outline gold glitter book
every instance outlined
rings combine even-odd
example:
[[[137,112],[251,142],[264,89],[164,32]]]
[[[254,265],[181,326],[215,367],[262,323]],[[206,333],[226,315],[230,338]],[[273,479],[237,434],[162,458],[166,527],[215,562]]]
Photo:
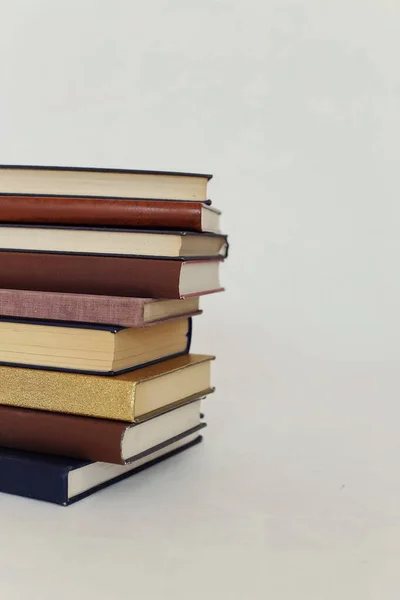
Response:
[[[212,390],[210,382],[210,363],[214,356],[187,354],[130,372],[113,377],[21,368],[0,366],[0,404],[35,409],[131,422],[139,422],[171,408],[171,406],[178,406],[197,396],[204,396]]]

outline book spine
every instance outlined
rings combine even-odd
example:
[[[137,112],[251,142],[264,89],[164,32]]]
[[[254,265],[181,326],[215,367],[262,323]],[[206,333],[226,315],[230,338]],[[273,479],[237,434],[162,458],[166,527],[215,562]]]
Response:
[[[107,198],[103,199],[95,198],[36,196],[13,196],[0,194],[0,222],[8,223],[72,225],[104,226],[201,231],[201,218],[202,204],[197,202],[150,200],[126,200]]]
[[[12,406],[79,415],[130,422],[134,422],[134,413],[133,398],[136,382],[128,381],[109,377],[23,368],[15,368],[3,366],[0,369],[0,405]]]
[[[29,460],[31,455],[27,455],[26,459],[20,457],[15,457],[11,451],[8,456],[3,450],[0,460],[0,492],[16,495],[63,505],[67,504],[68,500],[67,483],[68,472],[61,465],[58,469],[55,464],[49,465],[45,464],[41,461],[39,465],[33,460]]]
[[[140,328],[144,326],[144,312],[145,300],[136,298],[117,297],[56,293],[25,290],[13,290],[1,289],[0,294],[0,315],[25,318],[92,323],[117,324],[127,327]]]
[[[63,456],[88,460],[119,464],[123,464],[121,452],[121,442],[123,434],[126,429],[126,424],[116,421],[49,412],[16,407],[0,406],[0,446],[38,453]]]
[[[175,299],[180,298],[179,284],[182,262],[173,260],[94,256],[69,254],[57,254],[34,252],[11,252],[0,252],[0,288],[31,290],[54,292],[86,294],[97,294],[109,296],[127,296],[147,298],[164,298]]]

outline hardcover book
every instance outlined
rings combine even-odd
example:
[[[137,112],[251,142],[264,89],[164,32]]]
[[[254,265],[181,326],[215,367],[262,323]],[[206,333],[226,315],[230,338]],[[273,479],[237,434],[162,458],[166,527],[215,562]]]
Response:
[[[84,226],[100,226],[145,229],[163,229],[220,233],[220,211],[200,202],[150,200],[111,198],[97,198],[61,196],[9,195],[0,193],[0,223],[71,225]]]
[[[0,250],[10,250],[30,252],[48,252],[98,255],[103,256],[130,256],[176,258],[191,258],[226,257],[228,245],[226,236],[209,233],[205,233],[162,231],[151,231],[103,228],[73,227],[42,225],[32,225],[0,224]]]
[[[214,356],[186,354],[159,363],[112,377],[45,370],[0,366],[0,405],[12,406],[132,422],[137,422],[149,417],[151,413],[161,413],[175,406],[186,403],[191,398],[207,395],[211,390],[210,379],[210,363]]]
[[[79,196],[112,197],[195,201],[207,202],[207,184],[212,175],[174,172],[127,170],[44,166],[26,166],[4,165],[0,167],[0,192],[8,194],[66,195]]]
[[[117,464],[125,464],[178,440],[185,436],[190,432],[194,433],[205,426],[200,413],[201,398],[195,398],[187,403],[133,425],[119,421],[87,417],[5,406],[0,406],[0,446],[33,452]]]
[[[163,322],[182,317],[188,317],[200,314],[198,297],[176,300],[167,300],[111,296],[98,296],[100,295],[20,290],[0,289],[0,314],[6,316],[33,319],[78,322],[98,324],[116,325],[126,327],[139,328]]]
[[[219,268],[221,260],[185,261],[176,260],[110,257],[69,254],[10,252],[0,252],[0,288],[86,294],[97,294],[109,296],[125,296],[132,297],[177,299],[206,294],[223,290],[219,281]]]
[[[35,320],[31,321],[8,317],[0,317],[0,364],[15,366],[28,366],[32,368],[42,368],[78,372],[94,373],[106,375],[113,375],[154,363],[158,361],[180,355],[189,351],[191,335],[191,319],[180,319],[140,329],[109,325],[82,324],[74,322],[60,322]]]
[[[108,486],[141,471],[146,467],[155,465],[162,460],[173,456],[195,445],[201,441],[201,436],[197,433],[192,433],[127,465],[112,465],[107,463],[83,461],[76,459],[45,455],[3,448],[0,449],[0,492],[16,495],[66,506]]]

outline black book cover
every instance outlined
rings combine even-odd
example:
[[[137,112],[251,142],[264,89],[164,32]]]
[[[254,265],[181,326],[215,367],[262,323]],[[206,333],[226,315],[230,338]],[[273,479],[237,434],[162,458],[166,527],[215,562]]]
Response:
[[[124,473],[71,498],[68,497],[68,474],[72,471],[86,466],[93,463],[74,459],[26,452],[12,449],[0,448],[0,492],[40,500],[65,506],[76,502],[110,485],[122,480],[179,453],[197,444],[203,439],[200,435],[193,440],[152,460],[135,468],[127,469]]]

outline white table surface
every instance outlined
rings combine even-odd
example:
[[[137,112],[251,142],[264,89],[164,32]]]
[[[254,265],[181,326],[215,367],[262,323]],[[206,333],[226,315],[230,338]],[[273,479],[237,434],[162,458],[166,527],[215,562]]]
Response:
[[[359,367],[357,379],[348,370],[321,364],[316,374],[315,366],[305,362],[287,372],[287,364],[264,363],[264,386],[248,390],[246,381],[227,382],[225,394],[218,392],[206,401],[205,409],[209,425],[202,445],[67,508],[5,495],[0,496],[1,545],[0,550],[0,588],[8,600],[28,598],[30,589],[45,600],[55,598],[127,598],[133,596],[148,598],[212,598],[251,599],[280,598],[395,598],[399,582],[398,560],[400,545],[398,398],[390,390],[396,375],[383,369],[378,374]],[[218,380],[233,377],[221,361]]]

